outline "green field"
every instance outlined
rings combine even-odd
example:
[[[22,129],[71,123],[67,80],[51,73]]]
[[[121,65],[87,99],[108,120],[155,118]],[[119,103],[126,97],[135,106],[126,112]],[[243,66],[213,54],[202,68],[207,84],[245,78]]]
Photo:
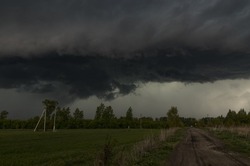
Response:
[[[28,165],[92,165],[97,155],[103,148],[108,136],[114,141],[116,147],[123,147],[129,148],[137,142],[144,139],[148,136],[152,135],[159,134],[160,130],[156,129],[135,129],[131,130],[123,129],[86,129],[82,130],[60,130],[56,132],[34,132],[31,130],[0,130],[0,166],[10,165],[17,166]]]

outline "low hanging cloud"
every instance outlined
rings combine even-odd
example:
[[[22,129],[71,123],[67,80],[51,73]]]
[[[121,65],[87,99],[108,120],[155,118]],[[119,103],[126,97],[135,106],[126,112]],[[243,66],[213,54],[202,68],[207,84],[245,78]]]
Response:
[[[250,5],[249,0],[212,0],[208,1],[192,0],[188,1],[176,0],[161,0],[157,1],[151,0],[138,1],[132,0],[106,0],[102,1],[96,0],[55,0],[51,1],[43,0],[34,1],[30,0],[19,1],[15,0],[1,1],[0,10],[0,88],[7,89],[14,89],[36,93],[46,93],[55,92],[62,89],[75,98],[87,98],[91,96],[95,96],[109,100],[134,92],[137,87],[144,83],[151,82],[165,82],[178,81],[187,83],[194,82],[211,82],[226,79],[248,79],[250,75],[249,55],[250,33],[249,13]]]
[[[131,58],[120,58],[97,56],[81,56],[65,55],[51,54],[38,57],[26,58],[16,57],[2,58],[0,61],[0,88],[15,88],[36,93],[46,93],[55,91],[61,89],[70,95],[81,98],[87,98],[90,96],[95,96],[109,100],[121,95],[126,95],[133,92],[141,83],[154,82],[165,82],[178,81],[187,83],[196,82],[204,83],[205,82],[212,82],[217,80],[230,79],[236,79],[249,78],[250,74],[249,55],[243,54],[219,54],[213,51],[208,51],[186,50],[178,51],[174,50],[170,51],[162,50],[157,52],[151,53],[151,56],[136,55]]]

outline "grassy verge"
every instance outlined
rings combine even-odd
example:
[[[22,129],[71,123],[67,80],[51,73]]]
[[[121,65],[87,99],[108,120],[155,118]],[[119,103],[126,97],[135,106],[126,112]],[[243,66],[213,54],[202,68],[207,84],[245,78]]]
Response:
[[[245,155],[250,156],[250,138],[249,134],[250,132],[250,128],[246,128],[243,130],[239,128],[223,128],[219,129],[216,129],[210,130],[216,137],[220,139],[224,142],[226,146],[224,147],[228,148],[228,150],[240,153]]]
[[[165,141],[160,143],[160,147],[159,145],[158,148],[153,149],[152,151],[148,153],[135,163],[136,166],[165,166],[168,160],[168,158],[171,153],[174,149],[174,148],[179,142],[183,137],[185,134],[185,129],[178,129],[174,134],[169,136]]]
[[[123,150],[121,148],[116,152],[120,151],[114,156],[113,162],[109,165],[130,166],[157,166],[166,165],[167,159],[169,155],[173,150],[177,143],[183,138],[185,131],[185,129],[172,129],[168,130],[162,130],[160,134],[160,135],[148,137],[142,141],[139,142],[135,144],[129,149]]]

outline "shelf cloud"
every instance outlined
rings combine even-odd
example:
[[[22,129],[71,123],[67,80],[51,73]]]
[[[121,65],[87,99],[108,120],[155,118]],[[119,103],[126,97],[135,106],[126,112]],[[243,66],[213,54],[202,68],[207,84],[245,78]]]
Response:
[[[237,53],[225,54],[217,53],[213,51],[181,50],[155,50],[148,56],[142,52],[140,56],[134,54],[133,58],[125,58],[94,56],[78,56],[68,55],[48,54],[44,56],[28,58],[16,57],[1,58],[0,63],[0,88],[15,88],[28,91],[35,93],[43,93],[52,92],[59,88],[69,92],[69,94],[80,98],[87,98],[91,96],[95,96],[109,100],[119,96],[126,95],[133,92],[141,84],[149,82],[168,82],[177,81],[187,83],[197,82],[201,83],[210,82],[227,79],[247,79],[250,75],[249,55]],[[148,54],[149,52],[144,53]]]

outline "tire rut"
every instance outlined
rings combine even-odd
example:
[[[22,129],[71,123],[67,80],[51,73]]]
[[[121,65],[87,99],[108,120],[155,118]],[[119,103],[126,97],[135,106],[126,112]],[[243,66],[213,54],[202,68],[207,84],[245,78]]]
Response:
[[[225,150],[224,146],[220,141],[215,138],[211,136],[206,132],[200,129],[194,128],[190,128],[187,133],[187,137],[180,143],[177,146],[173,153],[171,158],[170,159],[170,165],[177,166],[220,166],[224,165],[231,166],[250,166],[250,162],[249,159],[245,158],[242,161],[243,157],[236,156],[232,154]]]
[[[227,151],[220,145],[216,144],[216,141],[209,136],[203,133],[200,133],[203,137],[214,145],[214,146],[213,150],[220,151],[222,152],[231,159],[235,161],[236,163],[234,164],[237,164],[241,166],[249,166],[238,159],[234,156],[232,155]]]
[[[195,146],[196,138],[193,136],[192,131],[189,131],[191,136],[192,147],[195,154],[195,159],[198,166],[201,166],[205,164],[202,158],[203,157],[199,157],[196,150]]]

